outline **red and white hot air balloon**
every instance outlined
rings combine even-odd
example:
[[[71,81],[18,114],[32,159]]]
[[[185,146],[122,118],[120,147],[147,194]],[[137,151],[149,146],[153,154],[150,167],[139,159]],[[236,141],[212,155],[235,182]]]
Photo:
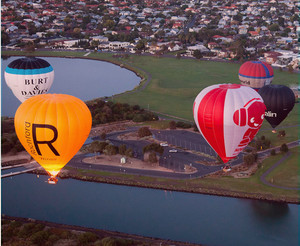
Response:
[[[247,61],[240,66],[239,73],[238,72],[239,79],[242,85],[245,85],[250,87],[256,90],[257,91],[262,87],[266,85],[268,85],[272,82],[274,75],[273,67],[265,62],[259,61]]]
[[[218,84],[207,87],[199,93],[194,102],[193,112],[195,122],[200,132],[210,145],[217,153],[225,163],[234,158],[243,150],[254,137],[260,128],[263,122],[266,107],[260,95],[254,90],[252,88],[237,84]]]

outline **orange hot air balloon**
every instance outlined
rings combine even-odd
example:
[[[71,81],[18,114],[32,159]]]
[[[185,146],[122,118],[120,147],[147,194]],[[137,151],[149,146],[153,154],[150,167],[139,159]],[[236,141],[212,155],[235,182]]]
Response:
[[[49,182],[56,183],[56,176],[60,171],[71,159],[79,150],[89,135],[91,129],[92,121],[91,113],[85,103],[79,99],[73,96],[61,94],[42,94],[30,98],[21,104],[17,110],[15,116],[15,127],[16,133],[20,141],[26,150],[51,176]]]

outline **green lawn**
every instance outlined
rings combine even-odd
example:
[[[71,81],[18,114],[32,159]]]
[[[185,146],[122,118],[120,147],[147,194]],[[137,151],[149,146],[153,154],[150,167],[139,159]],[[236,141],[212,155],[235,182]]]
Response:
[[[299,147],[291,150],[290,150],[293,154],[284,162],[271,172],[266,178],[267,181],[274,184],[281,186],[294,188],[297,187],[299,188],[300,173],[299,172]],[[267,159],[264,163],[266,165],[273,164],[274,162],[274,158],[276,157],[272,157]]]

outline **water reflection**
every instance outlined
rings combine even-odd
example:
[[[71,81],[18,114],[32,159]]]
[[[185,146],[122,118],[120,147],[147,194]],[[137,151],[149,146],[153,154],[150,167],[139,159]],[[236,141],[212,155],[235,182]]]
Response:
[[[257,217],[262,219],[271,218],[275,218],[286,217],[289,213],[289,208],[288,204],[284,203],[278,203],[263,201],[256,200],[252,200],[251,203],[251,205]]]

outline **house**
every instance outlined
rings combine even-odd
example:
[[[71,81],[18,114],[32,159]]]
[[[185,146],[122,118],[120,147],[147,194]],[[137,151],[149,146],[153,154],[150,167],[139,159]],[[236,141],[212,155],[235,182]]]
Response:
[[[95,36],[90,38],[94,41],[98,41],[99,43],[103,42],[107,42],[110,40],[108,38],[100,35],[99,36]]]
[[[113,41],[114,42],[109,42],[109,49],[112,50],[117,50],[126,49],[130,44],[129,42],[125,42]]]
[[[187,47],[186,53],[188,54],[186,55],[193,56],[194,52],[197,50],[198,50],[202,53],[207,53],[211,51],[203,45],[202,44],[198,44],[196,45]]]
[[[278,56],[281,56],[282,54],[278,52],[270,51],[269,52],[265,52],[264,54],[265,60],[268,64],[272,64],[276,63],[277,59],[278,61]]]
[[[211,49],[213,49],[220,46],[218,43],[214,42],[209,42],[208,44],[208,48]]]

